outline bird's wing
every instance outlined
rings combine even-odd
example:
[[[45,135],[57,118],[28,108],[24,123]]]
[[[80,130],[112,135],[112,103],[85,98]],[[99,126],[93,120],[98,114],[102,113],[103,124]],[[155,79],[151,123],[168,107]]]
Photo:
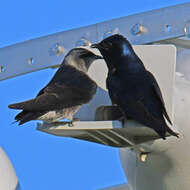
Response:
[[[121,104],[122,107],[129,116],[136,120],[145,124],[146,125],[144,121],[149,121],[151,122],[153,120],[157,120],[146,107],[146,105],[144,103],[143,99],[138,99],[140,100],[134,101],[132,100],[126,103]]]
[[[156,118],[149,110],[146,106],[144,101],[142,98],[141,100],[135,101],[131,101],[126,104],[125,103],[121,105],[122,108],[125,112],[127,117],[129,116],[130,118],[135,120],[143,124],[144,125],[153,129],[163,138],[165,138],[165,132],[169,130],[168,126],[167,126],[162,118]]]
[[[151,81],[152,86],[153,88],[153,92],[154,92],[156,96],[159,100],[162,106],[163,113],[165,117],[172,126],[172,123],[168,115],[165,107],[165,103],[163,98],[162,95],[161,91],[157,82],[155,78],[151,72],[147,71],[147,75],[148,74]]]
[[[70,107],[84,104],[89,102],[93,96],[95,92],[95,84],[94,87],[94,91],[93,89],[89,90],[82,88],[75,88],[67,86],[60,86],[56,84],[57,85],[46,87],[43,94],[38,96],[34,99],[33,99],[23,102],[9,105],[9,108],[16,109],[22,109],[26,111],[46,111],[60,109],[66,108]]]
[[[125,112],[127,118],[130,118],[135,120],[158,131],[160,131],[164,133],[165,128],[164,130],[162,123],[163,123],[162,114],[163,113],[158,113],[156,112],[160,112],[159,107],[155,101],[156,104],[154,110],[149,102],[150,101],[147,97],[146,93],[142,93],[134,94],[131,92],[124,89],[125,86],[122,86],[126,83],[121,83],[117,77],[111,76],[107,81],[107,85],[109,92],[114,99],[114,101],[116,100],[117,101],[117,105]],[[151,109],[155,112],[157,113],[155,114],[152,113]],[[156,97],[151,97],[156,100],[157,95]],[[150,91],[151,94],[155,94],[154,93]]]
[[[108,72],[108,76],[106,80],[106,86],[108,90],[109,95],[112,102],[112,105],[118,105],[119,103],[119,96],[117,95],[117,91],[118,93],[120,89],[119,88],[119,81],[116,79],[118,78],[113,75],[115,74],[109,73]]]
[[[43,89],[40,92],[36,98],[23,102],[9,105],[9,108],[16,109],[22,109],[28,111],[46,111],[60,109],[66,108],[70,107],[84,104],[89,102],[92,98],[96,91],[97,86],[95,82],[88,77],[88,76],[84,74],[79,72],[76,76],[72,76],[72,73],[70,73],[70,77],[67,72],[67,79],[65,82],[60,74],[59,76],[59,80],[53,78],[47,86]],[[74,77],[75,81],[73,79]]]

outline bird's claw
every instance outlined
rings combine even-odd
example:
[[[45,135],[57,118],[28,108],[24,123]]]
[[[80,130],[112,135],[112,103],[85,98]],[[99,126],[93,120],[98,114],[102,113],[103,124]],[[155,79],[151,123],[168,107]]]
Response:
[[[68,122],[68,126],[71,127],[75,126],[74,125],[72,121],[70,122]]]

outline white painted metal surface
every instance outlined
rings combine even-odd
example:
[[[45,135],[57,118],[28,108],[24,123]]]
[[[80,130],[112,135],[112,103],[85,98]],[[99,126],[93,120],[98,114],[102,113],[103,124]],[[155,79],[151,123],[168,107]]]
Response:
[[[0,190],[20,190],[19,183],[18,185],[18,180],[13,167],[9,159],[6,154],[3,150],[4,149],[0,148]]]

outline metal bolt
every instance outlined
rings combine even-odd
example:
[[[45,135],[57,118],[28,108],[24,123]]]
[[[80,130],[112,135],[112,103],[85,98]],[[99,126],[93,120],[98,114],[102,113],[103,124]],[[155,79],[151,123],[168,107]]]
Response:
[[[133,35],[139,35],[143,33],[147,32],[147,30],[143,25],[139,24],[135,24],[132,28],[131,31]]]
[[[114,29],[109,31],[108,31],[104,33],[103,38],[104,39],[111,36],[115,34],[118,34],[119,33],[119,29],[117,28]]]
[[[140,155],[140,158],[141,162],[146,162],[146,161],[148,154],[149,153],[145,152],[143,154],[143,151]]]
[[[190,21],[187,21],[184,27],[184,32],[187,37],[190,38]]]
[[[58,43],[56,43],[50,50],[50,54],[52,54],[58,56],[64,53],[65,51],[64,47],[60,44]]]
[[[91,42],[87,39],[83,37],[77,41],[75,45],[75,46],[79,47],[77,46],[89,46],[90,47],[91,46]]]
[[[169,24],[165,25],[165,32],[170,32],[172,27],[170,26],[172,25],[167,25]]]
[[[5,68],[2,66],[0,66],[0,73],[1,73],[5,72]]]
[[[33,59],[32,57],[28,59],[28,63],[29,65],[33,65],[34,63],[34,57]]]

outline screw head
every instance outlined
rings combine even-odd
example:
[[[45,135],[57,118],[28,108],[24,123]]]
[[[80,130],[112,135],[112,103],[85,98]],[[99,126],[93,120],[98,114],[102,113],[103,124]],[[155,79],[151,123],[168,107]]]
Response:
[[[6,72],[5,71],[5,70],[4,66],[1,65],[0,68],[0,73]]]
[[[186,36],[186,37],[190,38],[190,20],[186,22],[184,28],[184,32]]]
[[[50,48],[50,55],[54,55],[59,56],[65,52],[65,49],[61,44],[57,43],[55,45],[54,44],[52,48]]]
[[[132,28],[131,31],[133,35],[139,35],[143,33],[147,32],[147,30],[143,25],[139,24],[135,24]]]
[[[28,64],[31,65],[33,65],[35,62],[33,57],[30,57],[28,60]]]
[[[90,47],[91,46],[91,42],[87,39],[83,37],[77,41],[75,45],[75,46],[79,47],[77,46],[86,46]]]
[[[170,32],[172,28],[172,26],[167,24],[165,26],[165,32]]]

